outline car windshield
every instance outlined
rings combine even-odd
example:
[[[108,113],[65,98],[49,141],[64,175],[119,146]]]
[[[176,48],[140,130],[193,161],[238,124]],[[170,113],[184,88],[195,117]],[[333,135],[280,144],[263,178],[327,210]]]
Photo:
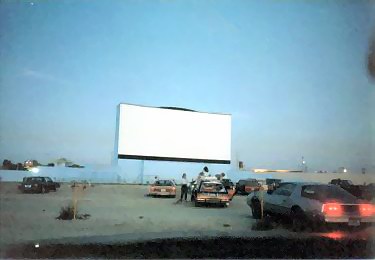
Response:
[[[304,197],[317,200],[324,202],[325,201],[356,201],[356,197],[352,195],[343,189],[338,186],[334,185],[307,185],[302,187],[301,191],[301,195]]]
[[[172,186],[174,185],[172,181],[170,180],[159,180],[155,182],[155,185],[158,186]]]

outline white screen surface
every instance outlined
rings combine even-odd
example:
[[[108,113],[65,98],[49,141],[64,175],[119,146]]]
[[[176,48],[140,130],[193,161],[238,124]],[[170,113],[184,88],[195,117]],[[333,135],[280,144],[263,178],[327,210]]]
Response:
[[[120,104],[118,123],[118,154],[119,158],[125,158],[146,157],[137,159],[141,159],[195,161],[211,161],[221,163],[229,163],[231,156],[231,116],[224,114],[216,114],[148,107],[124,104]]]

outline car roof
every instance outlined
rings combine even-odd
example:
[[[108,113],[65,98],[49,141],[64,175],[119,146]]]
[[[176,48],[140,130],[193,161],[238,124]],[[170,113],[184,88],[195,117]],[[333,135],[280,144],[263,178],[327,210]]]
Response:
[[[163,179],[155,181],[160,183],[163,182],[167,183],[168,182],[172,182],[170,183],[175,184],[175,181],[170,179]]]
[[[285,182],[281,182],[280,185],[283,184],[293,184],[301,186],[310,185],[317,185],[330,186],[334,186],[331,184],[327,184],[319,182],[303,182],[289,181],[291,182],[286,181]]]

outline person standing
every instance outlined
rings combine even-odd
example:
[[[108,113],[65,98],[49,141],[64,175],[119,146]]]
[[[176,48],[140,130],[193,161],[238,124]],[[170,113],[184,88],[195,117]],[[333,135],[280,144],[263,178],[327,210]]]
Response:
[[[182,178],[181,185],[182,183],[181,190],[181,196],[180,201],[184,200],[183,199],[183,197],[186,202],[187,200],[188,187],[187,184],[188,186],[187,176],[186,178],[186,173],[183,173]]]

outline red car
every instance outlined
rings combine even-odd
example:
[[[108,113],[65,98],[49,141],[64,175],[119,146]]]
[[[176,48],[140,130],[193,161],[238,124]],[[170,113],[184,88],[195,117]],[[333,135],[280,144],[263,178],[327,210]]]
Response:
[[[232,179],[223,179],[222,182],[226,189],[227,189],[230,200],[232,200],[232,199],[236,192],[236,188],[232,181],[230,180]]]
[[[195,205],[195,206],[199,206],[203,204],[214,204],[224,206],[228,206],[230,201],[230,196],[229,198],[228,192],[224,186],[220,181],[201,181],[199,187],[195,191],[194,199]]]
[[[149,195],[152,196],[163,196],[176,198],[176,184],[171,180],[159,180],[154,183],[155,184],[150,185],[149,190]]]

